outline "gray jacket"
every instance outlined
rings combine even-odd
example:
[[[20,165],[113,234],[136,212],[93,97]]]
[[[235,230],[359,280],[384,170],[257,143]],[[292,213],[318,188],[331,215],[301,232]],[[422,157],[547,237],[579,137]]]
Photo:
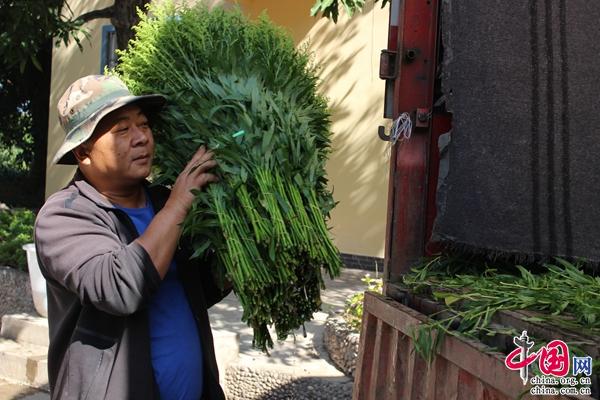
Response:
[[[47,281],[50,342],[48,357],[49,383],[53,399],[159,399],[152,368],[147,307],[150,298],[162,282],[149,256],[142,246],[133,241],[138,236],[135,227],[127,215],[107,202],[78,172],[69,185],[49,198],[38,214],[35,229],[35,242],[41,269]],[[196,320],[203,348],[204,362],[204,391],[202,399],[225,399],[218,381],[218,374],[207,308],[221,300],[228,292],[218,289],[209,260],[194,262],[189,260],[190,252],[185,245],[180,245],[175,254],[179,274]],[[170,191],[163,187],[147,187],[154,209],[158,212],[167,200]]]

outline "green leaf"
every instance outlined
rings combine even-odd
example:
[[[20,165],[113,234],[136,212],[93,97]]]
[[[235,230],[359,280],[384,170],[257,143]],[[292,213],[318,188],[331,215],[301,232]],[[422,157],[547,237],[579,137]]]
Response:
[[[43,71],[43,69],[40,63],[35,55],[31,55],[31,60],[36,69],[40,70],[38,71]]]
[[[544,318],[536,317],[525,317],[523,318],[525,321],[532,322],[544,322],[545,320]]]
[[[347,0],[342,0],[342,3],[345,9],[345,10],[349,17],[352,17],[354,13],[355,9],[349,4]]]
[[[204,254],[204,253],[210,246],[210,241],[205,241],[204,243],[196,248],[194,252],[190,258],[196,258]]]
[[[310,14],[311,16],[315,16],[321,9],[322,5],[322,1],[321,0],[317,0],[310,10]]]
[[[452,295],[449,295],[444,298],[444,300],[446,305],[449,306],[458,301],[461,300],[461,297],[456,296]]]
[[[268,247],[269,255],[270,260],[274,262],[276,259],[276,244],[274,240],[271,240]]]
[[[272,141],[273,137],[273,130],[269,129],[270,130],[265,131],[262,138],[262,149],[263,153],[267,154],[268,151],[271,146]]]

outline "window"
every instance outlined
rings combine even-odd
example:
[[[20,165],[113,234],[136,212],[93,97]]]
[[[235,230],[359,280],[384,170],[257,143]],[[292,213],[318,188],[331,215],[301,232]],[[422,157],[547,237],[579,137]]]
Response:
[[[100,74],[103,74],[106,67],[110,69],[115,68],[117,61],[115,50],[117,49],[117,44],[116,31],[113,25],[106,25],[102,27],[102,41],[100,63]]]

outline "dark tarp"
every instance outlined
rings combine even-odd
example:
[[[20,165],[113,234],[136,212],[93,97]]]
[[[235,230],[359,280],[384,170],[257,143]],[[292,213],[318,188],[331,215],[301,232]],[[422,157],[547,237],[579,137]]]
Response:
[[[442,17],[444,53],[443,86],[448,108],[453,114],[453,126],[446,152],[448,171],[438,191],[439,210],[433,237],[471,250],[497,254],[512,254],[527,259],[536,254],[583,257],[595,263],[600,261],[600,119],[600,2],[585,0],[444,0]]]

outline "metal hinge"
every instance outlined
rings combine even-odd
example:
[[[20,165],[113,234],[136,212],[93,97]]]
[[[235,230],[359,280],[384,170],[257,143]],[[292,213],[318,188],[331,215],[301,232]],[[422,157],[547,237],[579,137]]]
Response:
[[[380,66],[379,75],[380,79],[389,80],[397,78],[397,52],[385,49],[381,50],[380,61]]]

